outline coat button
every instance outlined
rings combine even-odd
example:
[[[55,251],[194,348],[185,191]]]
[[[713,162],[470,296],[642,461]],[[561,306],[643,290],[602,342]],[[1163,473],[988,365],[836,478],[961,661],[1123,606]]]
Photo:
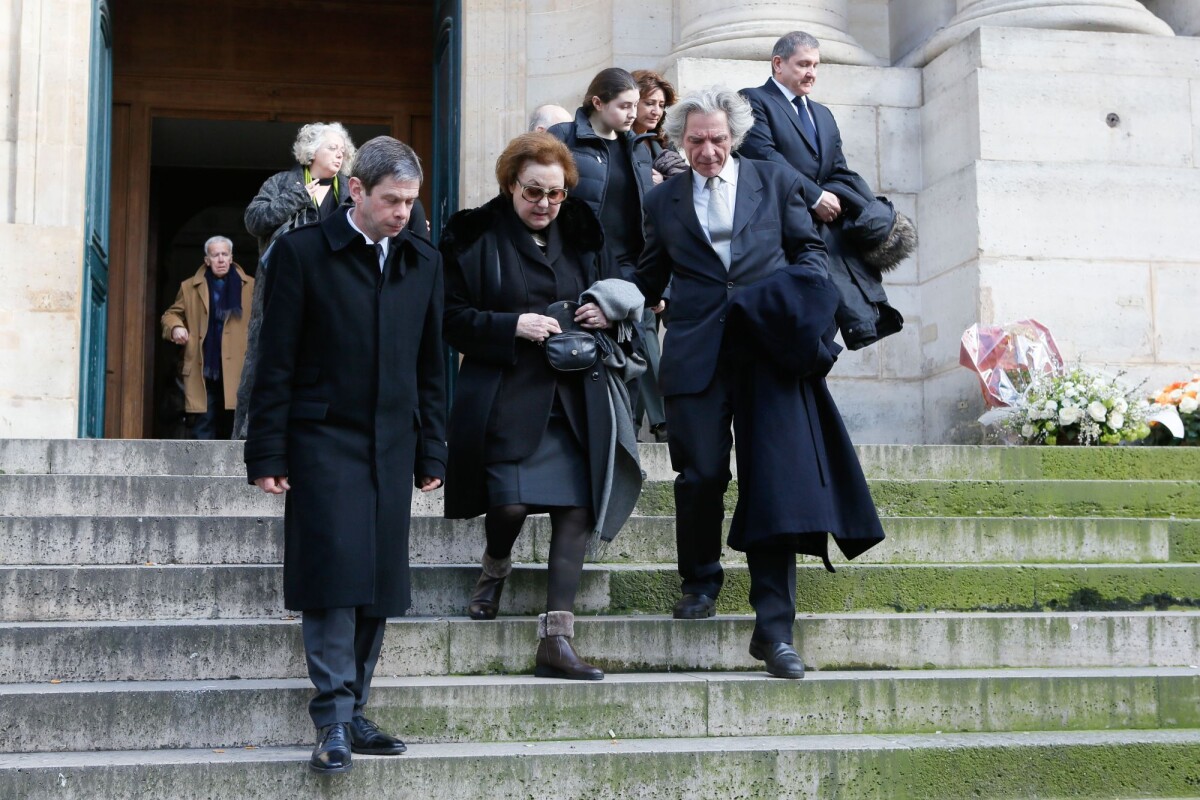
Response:
[[[731,289],[734,288],[734,282],[728,282],[727,284],[727,288]]]
[[[599,373],[594,371],[591,375],[591,379],[595,381],[599,380]]]
[[[724,315],[720,316],[719,321],[720,323],[724,323],[726,321],[726,317],[727,316]]]

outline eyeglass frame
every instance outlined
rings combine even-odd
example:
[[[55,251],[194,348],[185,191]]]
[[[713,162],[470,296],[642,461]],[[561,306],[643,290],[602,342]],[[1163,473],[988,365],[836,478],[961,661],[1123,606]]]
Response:
[[[548,189],[544,187],[522,183],[518,178],[517,182],[521,187],[521,196],[525,201],[537,205],[543,198],[551,205],[558,205],[565,201],[569,194],[569,190],[564,187],[556,187]],[[562,197],[557,201],[551,200],[550,193],[562,191]],[[540,192],[539,196],[535,198],[531,198],[525,193],[531,190]]]

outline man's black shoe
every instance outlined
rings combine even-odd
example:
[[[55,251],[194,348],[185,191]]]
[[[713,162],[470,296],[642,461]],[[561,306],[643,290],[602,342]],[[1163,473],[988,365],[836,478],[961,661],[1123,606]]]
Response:
[[[344,773],[350,770],[352,766],[350,740],[347,723],[334,723],[320,729],[320,736],[309,762],[309,769],[316,773],[329,775]]]
[[[802,660],[791,644],[780,642],[763,642],[752,639],[749,648],[749,652],[752,657],[765,662],[766,671],[776,677],[791,679],[799,679],[804,677],[805,669]]]
[[[673,612],[673,617],[677,619],[702,619],[714,616],[715,612],[715,599],[703,594],[685,593],[675,606]]]
[[[650,427],[649,432],[653,435],[655,443],[667,443],[669,440],[669,436],[666,423],[660,423]]]
[[[354,716],[349,726],[351,748],[354,753],[366,755],[398,755],[407,751],[406,745],[399,739],[384,733],[371,721],[364,716]]]

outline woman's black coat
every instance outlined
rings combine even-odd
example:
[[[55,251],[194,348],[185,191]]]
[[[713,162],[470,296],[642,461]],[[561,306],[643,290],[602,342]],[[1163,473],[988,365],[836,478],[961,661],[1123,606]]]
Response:
[[[574,431],[587,443],[593,495],[597,499],[602,485],[610,422],[593,411],[608,406],[603,365],[564,378],[549,367],[542,346],[516,336],[517,320],[522,313],[543,313],[553,300],[578,300],[578,294],[597,280],[620,276],[605,248],[598,220],[584,201],[568,197],[555,221],[547,228],[547,253],[540,251],[514,211],[510,197],[502,194],[477,209],[460,211],[450,218],[440,240],[445,269],[444,339],[464,356],[458,375],[448,430],[449,460],[445,499],[446,518],[469,518],[488,511],[485,471],[486,463],[520,460],[534,451],[545,430],[557,390]],[[553,263],[558,274],[577,276],[570,287],[560,285],[561,297],[529,292],[530,285],[545,285]]]
[[[571,196],[586,202],[599,219],[607,190],[609,177],[608,150],[606,140],[597,135],[591,126],[587,109],[582,107],[577,110],[574,121],[554,125],[547,131],[564,143],[572,152],[579,174],[578,185],[571,190]],[[649,147],[637,146],[655,137],[652,133],[636,134],[630,131],[620,134],[625,137],[638,192],[640,217],[640,206],[647,192],[653,188],[652,169],[653,156]]]

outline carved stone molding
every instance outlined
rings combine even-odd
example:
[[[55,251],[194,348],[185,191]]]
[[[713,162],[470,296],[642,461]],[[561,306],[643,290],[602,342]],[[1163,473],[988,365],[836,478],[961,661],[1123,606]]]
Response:
[[[957,13],[944,28],[937,31],[923,44],[902,58],[899,63],[904,66],[923,66],[982,26],[996,26],[1067,30],[1104,31],[1170,36],[1175,34],[1167,23],[1150,13],[1142,3],[1132,0],[959,0]]]

